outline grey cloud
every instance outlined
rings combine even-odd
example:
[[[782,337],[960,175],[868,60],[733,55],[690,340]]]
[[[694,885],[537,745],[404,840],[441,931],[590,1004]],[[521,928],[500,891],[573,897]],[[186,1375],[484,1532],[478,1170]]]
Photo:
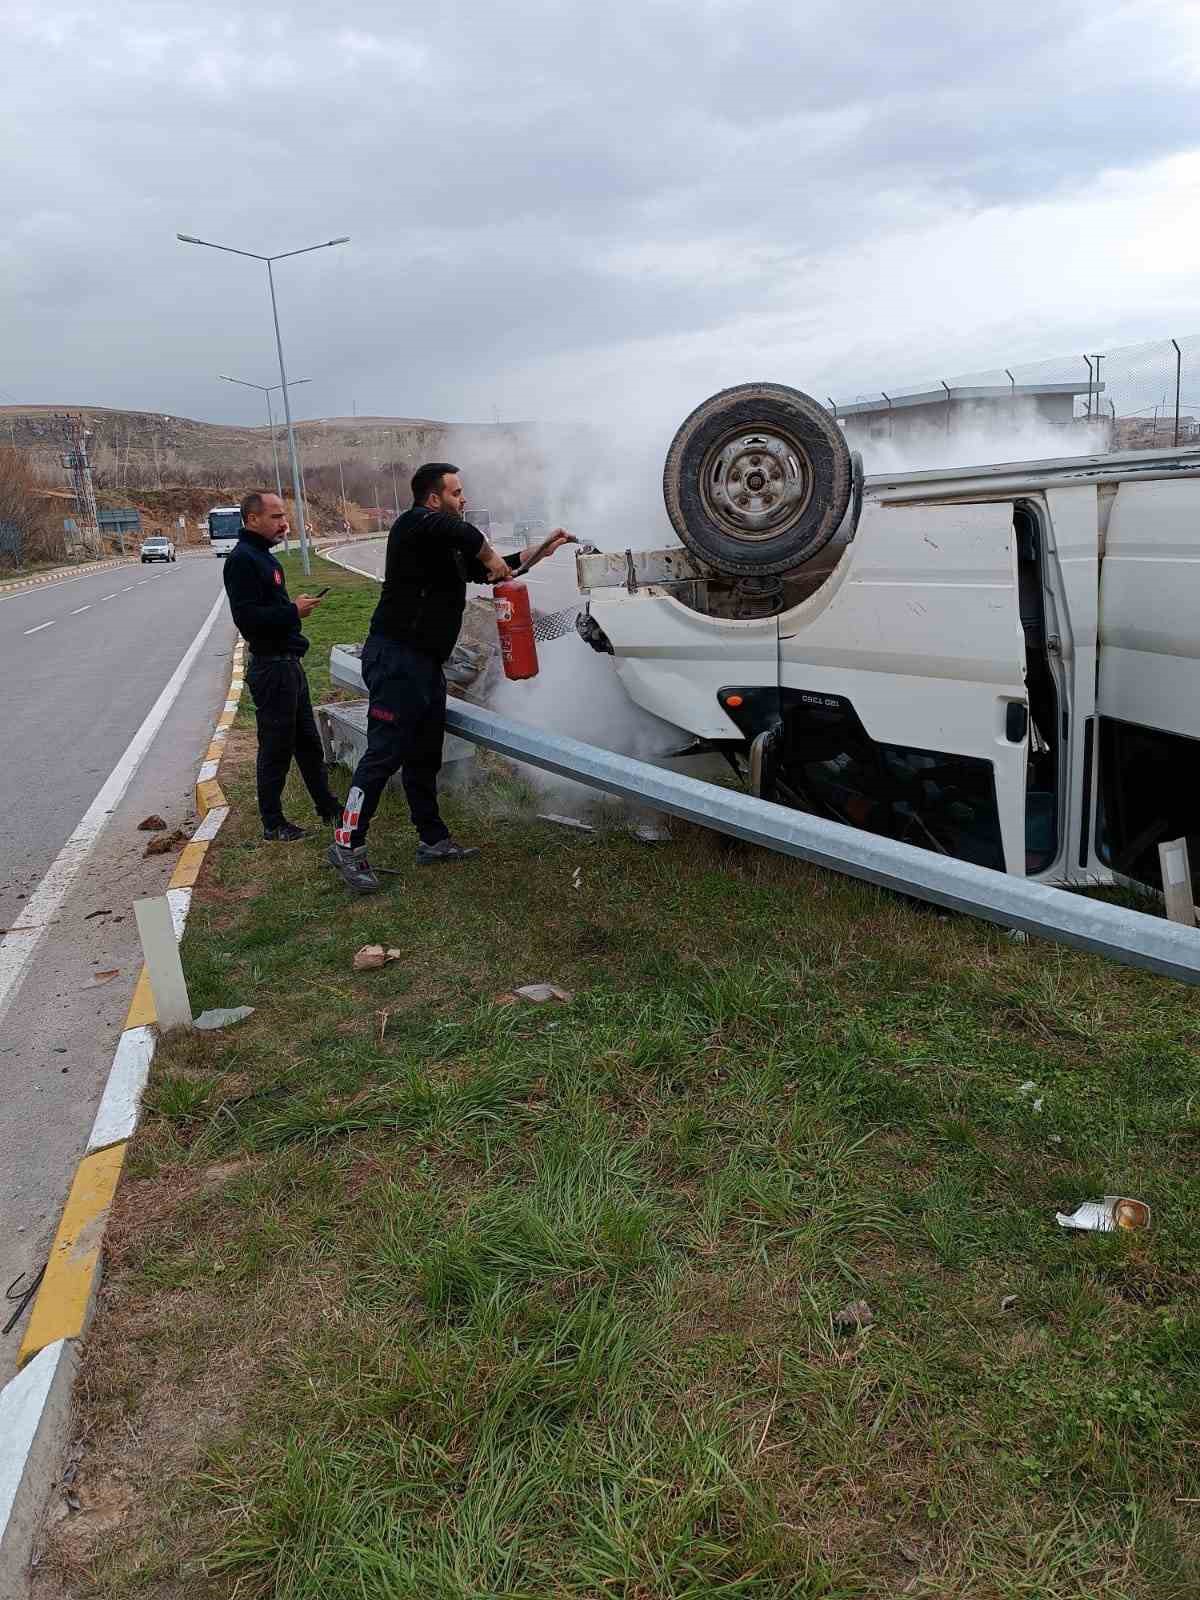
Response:
[[[361,388],[396,410],[477,409],[506,367],[623,343],[715,332],[748,312],[790,314],[798,268],[956,203],[965,209],[1052,195],[1113,165],[1137,164],[1196,143],[1193,79],[1165,9],[1067,0],[1001,12],[931,5],[828,4],[768,8],[741,0],[450,2],[430,21],[376,0],[340,12],[309,0],[252,12],[224,0],[73,11],[51,0],[40,12],[18,6],[3,25],[15,86],[0,111],[6,197],[17,229],[0,242],[0,285],[20,310],[3,383],[36,400],[78,398],[252,419],[255,399],[213,382],[213,368],[272,368],[259,268],[174,244],[175,229],[277,250],[333,233],[352,233],[351,250],[281,267],[280,288],[293,368],[314,368],[313,407],[338,411]]]

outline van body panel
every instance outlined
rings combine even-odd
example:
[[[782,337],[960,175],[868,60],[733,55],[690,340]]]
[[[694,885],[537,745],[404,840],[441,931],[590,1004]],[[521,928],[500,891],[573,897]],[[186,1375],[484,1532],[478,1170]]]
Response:
[[[1195,738],[1200,737],[1200,496],[1194,483],[1178,480],[1121,484],[1110,513],[1100,585],[1099,622],[1100,654],[1098,703],[1101,716]]]
[[[603,587],[591,591],[592,614],[613,645],[620,677],[631,697],[646,710],[705,739],[738,739],[739,730],[717,699],[724,686],[769,684],[848,700],[869,737],[882,743],[985,760],[993,766],[1004,856],[1011,870],[1024,871],[1025,744],[1007,737],[1007,705],[1025,703],[1024,640],[1019,619],[1011,503],[865,509],[856,537],[825,584],[802,604],[776,618],[736,621],[701,615],[663,591]]]
[[[862,518],[828,576],[797,605],[775,617],[738,620],[697,610],[680,582],[646,583],[652,560],[668,574],[675,551],[580,560],[580,580],[595,620],[612,643],[617,671],[635,702],[702,739],[747,744],[745,708],[736,724],[717,699],[728,686],[775,689],[785,725],[794,705],[829,696],[829,718],[856,719],[869,740],[894,752],[903,781],[920,786],[924,751],[991,764],[1006,869],[1055,882],[1087,883],[1128,877],[1156,884],[1158,837],[1193,836],[1192,858],[1200,864],[1200,829],[1193,830],[1191,797],[1200,780],[1200,455],[1195,449],[1076,458],[870,478]],[[1009,708],[1028,707],[1028,737],[1022,740]],[[821,738],[809,727],[803,736],[816,751]],[[814,791],[790,802],[812,805]],[[757,707],[776,705],[759,692]]]

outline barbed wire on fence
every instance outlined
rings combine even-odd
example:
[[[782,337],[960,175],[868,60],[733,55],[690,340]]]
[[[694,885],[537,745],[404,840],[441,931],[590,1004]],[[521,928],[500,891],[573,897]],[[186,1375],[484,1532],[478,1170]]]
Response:
[[[1200,334],[1098,350],[933,378],[922,383],[893,385],[829,402],[837,415],[862,417],[867,409],[883,412],[922,396],[940,399],[944,394],[947,408],[961,399],[979,398],[963,391],[995,391],[995,399],[1002,399],[1004,389],[1015,395],[1067,385],[1074,387],[1073,420],[1109,423],[1112,448],[1159,447],[1190,443],[1200,437]]]

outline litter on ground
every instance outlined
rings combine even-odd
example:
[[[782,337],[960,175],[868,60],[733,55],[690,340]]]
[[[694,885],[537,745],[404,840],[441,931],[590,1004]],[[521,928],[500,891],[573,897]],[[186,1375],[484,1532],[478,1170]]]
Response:
[[[168,852],[178,845],[184,842],[187,837],[181,829],[153,839],[148,842],[143,855],[149,857]]]
[[[353,957],[353,966],[356,971],[371,970],[384,966],[389,962],[401,959],[403,952],[395,948],[386,949],[380,945],[369,945],[361,948]]]
[[[596,830],[593,825],[576,818],[558,814],[548,813],[537,813],[538,820],[543,821],[584,833],[594,834]]]
[[[194,1019],[194,1027],[203,1031],[215,1031],[237,1023],[252,1015],[255,1008],[247,1005],[229,1008],[215,1008],[204,1011]]]
[[[842,1333],[851,1333],[870,1326],[874,1320],[873,1310],[865,1300],[857,1300],[848,1303],[833,1314],[832,1323],[835,1331]]]
[[[1106,1232],[1147,1228],[1150,1218],[1150,1208],[1142,1201],[1125,1197],[1109,1195],[1096,1202],[1080,1204],[1073,1213],[1056,1212],[1058,1226],[1072,1230]]]
[[[512,993],[517,997],[539,1005],[554,1000],[569,1004],[573,997],[571,992],[549,983],[536,983],[515,988]]]

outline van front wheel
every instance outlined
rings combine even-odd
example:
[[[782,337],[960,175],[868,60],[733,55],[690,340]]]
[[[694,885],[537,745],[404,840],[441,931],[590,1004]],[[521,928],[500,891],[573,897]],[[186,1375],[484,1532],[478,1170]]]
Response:
[[[724,390],[704,402],[682,423],[670,447],[664,470],[664,498],[671,523],[685,547],[700,561],[728,576],[755,576],[791,572],[821,550],[841,525],[851,498],[854,471],[845,438],[832,414],[811,396],[782,385],[759,382]]]

